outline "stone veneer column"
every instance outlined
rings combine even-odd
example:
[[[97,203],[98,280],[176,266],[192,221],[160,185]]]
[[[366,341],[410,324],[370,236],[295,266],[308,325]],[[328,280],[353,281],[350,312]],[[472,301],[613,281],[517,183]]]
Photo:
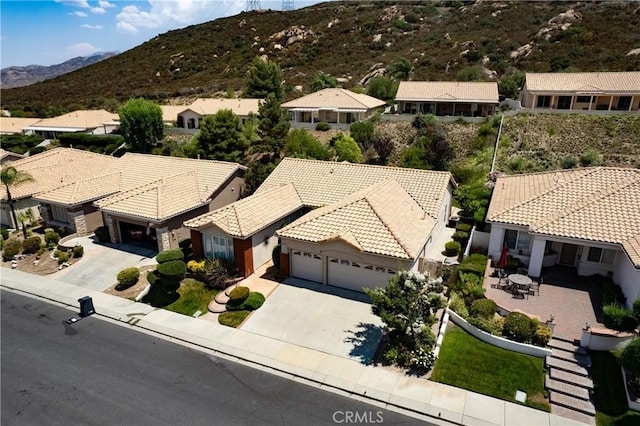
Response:
[[[160,228],[156,228],[156,234],[158,246],[158,251],[160,252],[171,249],[170,242],[170,234],[167,226]]]
[[[105,214],[105,221],[106,225],[108,228],[111,242],[114,243],[119,243],[121,242],[119,233],[117,228],[117,224],[115,219],[112,216]]]
[[[78,236],[87,236],[88,232],[86,224],[86,219],[83,211],[77,211],[73,212],[68,212],[68,217],[73,220],[68,221],[70,222]]]

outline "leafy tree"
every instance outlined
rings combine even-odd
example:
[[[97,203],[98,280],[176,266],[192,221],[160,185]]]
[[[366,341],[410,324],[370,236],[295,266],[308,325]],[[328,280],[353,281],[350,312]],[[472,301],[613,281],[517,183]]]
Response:
[[[466,67],[460,70],[457,74],[457,81],[486,81],[486,76],[481,66],[475,65],[473,66]]]
[[[447,141],[445,132],[440,122],[431,115],[425,116],[418,116],[413,120],[412,125],[417,131],[418,140],[404,152],[400,163],[401,167],[423,169],[446,170],[450,161],[455,157],[455,153]]]
[[[275,168],[276,167],[276,163],[267,160],[267,156],[263,160],[255,161],[250,163],[244,177],[245,183],[245,188],[243,196],[248,196],[254,193],[257,189]]]
[[[278,101],[281,102],[284,92],[282,83],[283,81],[283,75],[282,71],[276,62],[266,60],[256,57],[253,61],[248,70],[247,79],[245,83],[244,96],[250,98],[266,98],[269,93],[273,93]]]
[[[272,152],[275,159],[278,158],[286,137],[290,128],[290,122],[287,112],[281,108],[279,100],[274,93],[269,93],[264,101],[260,104],[258,112],[258,118],[259,122],[258,131],[261,138],[260,144],[262,147],[263,152]]]
[[[411,77],[414,71],[414,67],[409,59],[402,57],[395,63],[390,67],[390,75],[400,80],[410,80]]]
[[[398,83],[392,79],[387,77],[376,77],[370,80],[368,91],[368,95],[385,101],[390,101],[394,99],[397,92],[398,87]]]
[[[137,98],[128,100],[118,111],[120,119],[120,129],[122,136],[127,144],[133,152],[145,153],[150,152],[150,147],[154,145],[163,138],[163,121],[161,108],[156,104],[141,98]]]
[[[520,89],[524,81],[524,73],[518,71],[512,74],[503,76],[500,80],[498,84],[498,90],[500,94],[508,98],[514,99],[518,98]]]
[[[259,148],[260,142],[261,141],[259,131],[259,120],[255,114],[251,113],[245,121],[243,125],[243,134],[246,141],[250,148],[254,151],[256,150],[253,148]]]
[[[367,120],[351,124],[350,129],[350,136],[353,137],[363,150],[366,150],[371,144],[373,138],[374,132],[374,126],[372,122]]]
[[[21,171],[12,166],[4,166],[0,173],[0,180],[5,187],[7,200],[9,204],[13,220],[17,227],[19,222],[15,211],[15,207],[11,192],[11,188],[27,182],[31,182],[34,181],[33,177],[27,172]],[[27,238],[26,229],[23,222],[23,226],[22,228],[24,237]]]
[[[316,138],[309,134],[306,129],[294,129],[288,134],[284,147],[284,152],[286,156],[309,159],[328,160],[330,159],[330,154],[328,149]]]
[[[212,116],[206,116],[201,123],[200,127],[200,131],[197,137],[199,147],[201,151],[207,159],[237,162],[242,160],[247,143],[244,137],[242,124],[239,118],[229,109],[222,109]]]
[[[310,86],[311,92],[315,92],[327,88],[335,88],[339,86],[337,79],[321,71],[319,71],[316,75]]]
[[[353,163],[359,163],[362,156],[362,152],[360,148],[356,142],[352,137],[340,133],[335,137],[333,139],[333,143],[338,162],[339,161],[347,161]]]
[[[372,140],[372,144],[374,149],[378,155],[381,164],[386,165],[389,158],[395,149],[395,145],[390,135],[379,133],[381,132],[375,132]]]

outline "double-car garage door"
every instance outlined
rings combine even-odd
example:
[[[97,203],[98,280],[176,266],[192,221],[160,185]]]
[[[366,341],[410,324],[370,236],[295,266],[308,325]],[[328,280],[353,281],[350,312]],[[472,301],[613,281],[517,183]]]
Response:
[[[327,257],[327,284],[352,290],[362,292],[364,287],[371,288],[382,287],[386,285],[391,277],[396,271],[392,269],[379,266],[354,262],[349,260],[332,257]],[[323,266],[322,257],[317,254],[301,251],[293,251],[291,259],[291,269],[292,276],[315,282],[323,283]]]

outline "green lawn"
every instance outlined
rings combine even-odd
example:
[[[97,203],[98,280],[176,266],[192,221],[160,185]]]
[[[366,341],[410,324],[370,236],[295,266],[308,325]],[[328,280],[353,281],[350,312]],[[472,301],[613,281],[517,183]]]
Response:
[[[521,390],[527,393],[526,405],[540,410],[551,411],[548,402],[545,398],[544,387],[543,359],[502,349],[478,340],[457,326],[453,326],[447,330],[440,352],[439,358],[435,365],[431,380],[466,389],[471,391],[514,402],[516,390]]]
[[[165,307],[165,309],[186,315],[192,316],[195,312],[200,311],[204,314],[208,312],[208,305],[218,292],[217,290],[210,290],[206,288],[203,283],[194,279],[187,278],[182,281],[178,292],[180,296],[178,300]]]
[[[241,310],[239,311],[231,311],[225,312],[220,314],[218,318],[218,322],[223,325],[235,328],[237,328],[248,315],[249,315],[250,311],[246,310]]]
[[[600,426],[618,426],[635,425],[640,424],[640,413],[628,410],[622,375],[620,370],[620,366],[614,356],[609,352],[594,352],[590,353],[592,360],[592,367],[591,371],[594,384],[594,403],[596,410],[596,423]]]

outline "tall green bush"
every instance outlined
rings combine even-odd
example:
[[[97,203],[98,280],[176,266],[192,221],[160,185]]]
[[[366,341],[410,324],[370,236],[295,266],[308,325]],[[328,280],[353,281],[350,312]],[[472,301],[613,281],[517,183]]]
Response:
[[[476,299],[472,304],[469,313],[473,316],[477,317],[492,318],[497,311],[497,305],[494,300],[488,299]]]
[[[603,322],[606,327],[614,330],[626,332],[629,331],[633,331],[638,325],[638,321],[631,311],[630,312],[627,308],[616,303],[613,303],[603,306]]]
[[[19,254],[22,248],[22,245],[19,240],[15,239],[16,238],[12,238],[4,242],[3,247],[3,260],[12,260],[15,255]]]
[[[518,312],[511,312],[507,317],[504,324],[503,335],[509,339],[523,343],[528,343],[532,341],[535,331],[535,326],[530,317]]]
[[[636,378],[640,378],[640,339],[635,339],[625,347],[620,356],[620,361],[623,367],[628,371]]]
[[[170,250],[166,250],[156,255],[156,261],[160,264],[173,260],[184,260],[184,253],[179,249],[172,249]]]
[[[445,244],[445,255],[449,257],[455,256],[459,255],[461,249],[461,245],[459,242],[455,241],[450,241]]]
[[[117,274],[117,278],[118,284],[116,288],[119,290],[123,290],[132,286],[137,283],[139,278],[140,272],[138,268],[134,267],[129,267],[122,270]]]

